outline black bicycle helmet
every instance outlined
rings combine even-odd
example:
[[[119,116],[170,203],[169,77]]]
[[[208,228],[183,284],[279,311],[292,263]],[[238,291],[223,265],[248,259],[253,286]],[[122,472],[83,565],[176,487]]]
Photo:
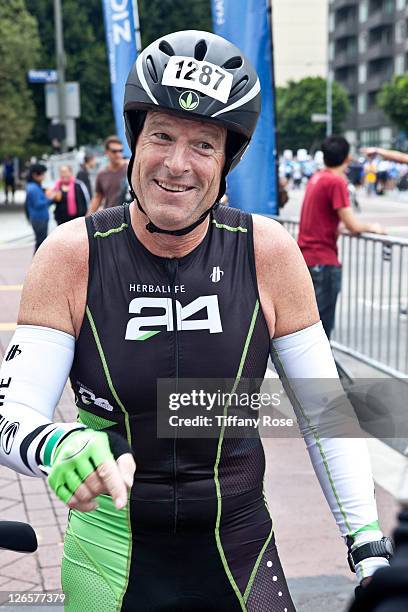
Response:
[[[142,128],[148,110],[163,110],[191,119],[206,120],[227,128],[226,159],[222,174],[219,193],[216,202],[192,226],[176,231],[162,230],[151,222],[146,226],[149,231],[181,235],[188,233],[204,220],[225,193],[225,179],[229,171],[238,164],[253,135],[260,112],[260,83],[256,72],[249,61],[235,45],[215,34],[203,31],[188,30],[176,32],[162,37],[151,44],[140,54],[130,72],[126,83],[124,103],[124,114],[126,135],[132,154],[128,169],[128,178],[130,186],[136,142]],[[134,193],[131,187],[132,195],[136,200],[140,209],[144,212]]]

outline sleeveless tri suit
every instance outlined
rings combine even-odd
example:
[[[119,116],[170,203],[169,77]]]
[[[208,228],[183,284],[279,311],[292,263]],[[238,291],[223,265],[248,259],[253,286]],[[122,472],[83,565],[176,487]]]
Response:
[[[89,277],[86,309],[70,377],[81,422],[95,429],[110,429],[126,437],[133,449],[137,468],[128,506],[118,511],[109,496],[100,496],[98,509],[87,514],[71,510],[65,541],[61,578],[69,611],[202,612],[206,611],[293,612],[293,606],[275,547],[272,523],[263,494],[264,454],[260,438],[226,438],[221,430],[217,439],[158,438],[157,431],[157,379],[262,379],[266,370],[270,341],[267,326],[260,306],[256,280],[251,215],[221,206],[211,216],[205,239],[189,254],[177,260],[155,256],[139,242],[131,226],[129,205],[100,211],[86,219],[89,242]]]

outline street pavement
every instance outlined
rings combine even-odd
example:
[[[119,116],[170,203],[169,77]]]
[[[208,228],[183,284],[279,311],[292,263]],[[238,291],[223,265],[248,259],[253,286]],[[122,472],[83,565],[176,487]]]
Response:
[[[313,472],[303,441],[296,438],[284,439],[265,439],[267,469],[265,488],[274,524],[281,559],[298,612],[344,612],[356,585],[346,563],[346,550]],[[0,518],[6,520],[20,520],[30,522],[38,534],[39,546],[37,553],[23,555],[7,551],[0,551],[0,603],[10,591],[53,592],[60,590],[60,565],[63,535],[67,519],[67,510],[51,492],[45,481],[19,475],[4,467],[0,467]],[[20,203],[13,209],[0,207],[0,359],[12,336],[16,321],[23,280],[31,260],[33,241]],[[378,441],[379,446],[370,446],[375,478],[377,482],[377,500],[381,524],[385,533],[391,534],[398,508],[394,495],[398,487],[398,479],[392,479],[392,472],[401,472],[406,465],[397,462],[403,457],[398,454],[389,456],[384,445]],[[71,421],[75,419],[75,409],[71,391],[67,385],[57,409],[56,419]],[[349,358],[347,364],[355,375],[366,375],[365,367]],[[58,607],[48,606],[29,609],[54,610]],[[408,218],[399,211],[399,216],[403,218],[408,230]]]

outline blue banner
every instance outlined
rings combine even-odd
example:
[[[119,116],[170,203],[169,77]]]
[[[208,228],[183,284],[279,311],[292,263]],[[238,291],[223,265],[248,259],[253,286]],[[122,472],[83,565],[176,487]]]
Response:
[[[138,24],[137,9],[137,0],[103,0],[103,5],[105,26],[109,63],[113,111],[117,134],[122,141],[125,149],[124,155],[130,158],[130,151],[126,142],[123,115],[123,106],[125,83],[129,72],[137,57],[136,39],[135,38]]]
[[[252,141],[240,164],[232,172],[227,181],[229,201],[230,205],[247,211],[263,214],[274,214],[278,213],[277,194],[276,150],[272,41],[272,33],[267,0],[212,0],[212,9],[214,28],[214,33],[222,36],[238,46],[250,60],[257,71],[260,80],[262,96],[262,112]]]

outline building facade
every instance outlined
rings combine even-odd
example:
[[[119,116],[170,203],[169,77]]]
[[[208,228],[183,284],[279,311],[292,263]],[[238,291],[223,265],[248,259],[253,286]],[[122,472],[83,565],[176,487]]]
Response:
[[[377,105],[376,97],[383,84],[392,79],[393,75],[401,75],[408,70],[408,44],[407,40],[408,12],[407,0],[330,0],[329,5],[329,61],[334,80],[343,85],[349,94],[352,110],[349,115],[345,127],[345,135],[355,148],[362,146],[381,146],[388,148],[396,145],[397,131]]]
[[[316,76],[326,78],[327,72],[327,34],[328,0],[272,0],[272,24],[273,34],[275,82],[277,86],[286,86],[289,80],[298,81],[305,77]]]

